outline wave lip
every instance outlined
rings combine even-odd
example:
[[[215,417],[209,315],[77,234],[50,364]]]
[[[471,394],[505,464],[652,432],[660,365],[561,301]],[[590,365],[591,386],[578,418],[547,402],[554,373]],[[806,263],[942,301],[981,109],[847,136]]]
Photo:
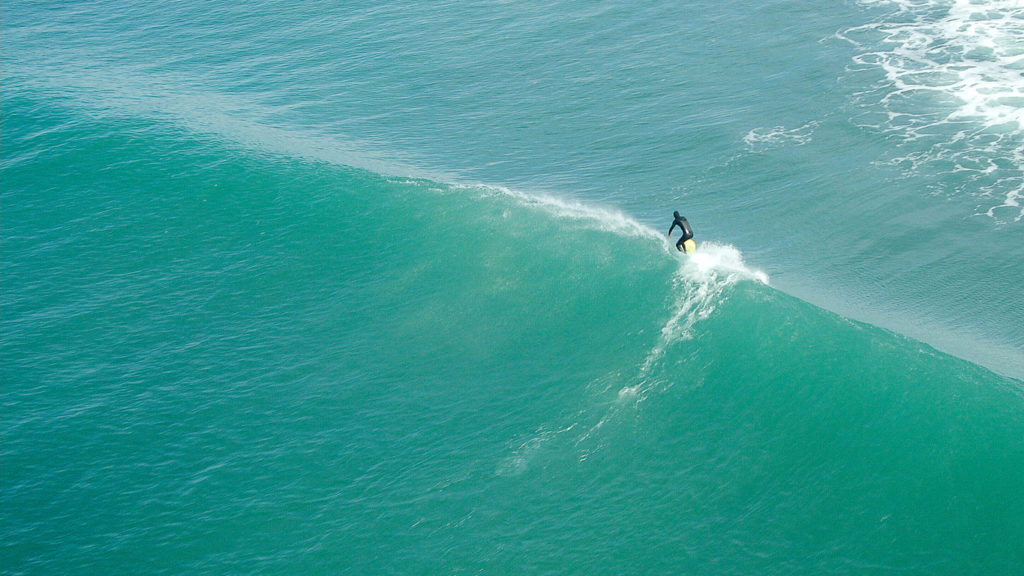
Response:
[[[738,281],[754,281],[765,285],[769,285],[769,277],[764,271],[747,266],[739,249],[731,245],[712,242],[703,242],[697,252],[688,255],[683,267],[684,274],[690,279],[700,281],[706,281],[712,278],[720,279],[729,285]]]

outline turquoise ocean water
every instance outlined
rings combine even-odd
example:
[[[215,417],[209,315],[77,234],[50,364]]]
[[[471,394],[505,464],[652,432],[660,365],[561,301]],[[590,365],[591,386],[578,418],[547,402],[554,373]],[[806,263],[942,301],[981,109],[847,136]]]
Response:
[[[2,312],[1,569],[5,574],[922,574],[1021,575],[1024,556],[1024,6],[1017,0],[582,2],[355,3],[314,1],[13,2],[2,9]],[[702,248],[691,257],[678,255],[665,238],[673,209],[689,217]]]

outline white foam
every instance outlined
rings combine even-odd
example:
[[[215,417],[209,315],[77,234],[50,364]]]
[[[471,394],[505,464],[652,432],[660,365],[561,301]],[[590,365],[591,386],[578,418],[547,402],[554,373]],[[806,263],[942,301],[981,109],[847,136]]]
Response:
[[[748,149],[753,152],[760,152],[788,145],[802,145],[811,142],[813,134],[819,123],[813,121],[796,128],[788,129],[783,126],[777,126],[770,128],[755,128],[742,138]]]
[[[740,250],[731,245],[712,242],[704,242],[696,252],[687,256],[684,262],[683,271],[687,277],[702,282],[717,280],[730,284],[740,281],[753,281],[768,285],[769,281],[768,275],[759,269],[748,267],[744,261]]]
[[[867,90],[858,96],[869,108],[879,106],[886,112],[879,128],[915,144],[907,154],[892,161],[913,171],[925,165],[950,166],[969,183],[949,192],[973,194],[991,205],[990,197],[1001,203],[990,207],[986,213],[997,219],[1009,209],[1017,209],[1014,220],[1019,221],[1024,217],[1019,201],[1024,191],[1024,6],[1020,0],[860,0],[864,6],[896,10],[879,21],[847,30],[839,35],[862,50],[853,59],[863,69],[882,70],[886,79],[874,89]]]
[[[884,33],[883,49],[866,52],[854,58],[858,62],[876,64],[882,67],[897,93],[918,90],[952,95],[953,106],[946,113],[949,119],[975,119],[990,127],[1002,126],[1024,128],[1024,78],[1020,75],[1024,64],[1024,4],[1017,0],[946,0],[942,1],[878,0],[861,0],[863,4],[896,6],[904,16],[860,27]],[[944,16],[934,16],[945,8]]]

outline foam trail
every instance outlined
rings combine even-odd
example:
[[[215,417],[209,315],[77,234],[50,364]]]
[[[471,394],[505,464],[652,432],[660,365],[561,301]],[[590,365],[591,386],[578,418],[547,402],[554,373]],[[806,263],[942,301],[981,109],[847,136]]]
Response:
[[[676,343],[693,337],[693,328],[698,322],[709,317],[724,300],[723,294],[728,287],[742,281],[752,281],[767,285],[769,281],[768,275],[760,270],[748,267],[743,261],[741,252],[732,245],[704,242],[696,253],[685,255],[673,280],[675,291],[674,307],[671,315],[661,330],[658,342],[650,351],[641,366],[637,383],[622,389],[619,394],[620,398],[635,396],[645,392],[650,370],[663,356],[667,348]]]
[[[725,300],[728,288],[740,282],[755,282],[767,285],[770,279],[764,272],[746,265],[739,250],[732,245],[709,242],[701,243],[698,253],[680,255],[664,236],[651,230],[642,236],[656,236],[656,241],[679,262],[673,276],[673,302],[666,321],[661,328],[656,342],[646,355],[634,375],[629,377],[625,386],[621,385],[621,375],[615,374],[592,385],[602,395],[620,386],[613,400],[601,400],[578,411],[569,425],[543,427],[530,437],[510,443],[511,454],[498,463],[496,474],[503,476],[519,475],[528,470],[532,459],[540,456],[545,445],[568,441],[564,447],[575,451],[580,461],[586,460],[603,446],[601,431],[609,424],[640,405],[654,393],[671,384],[654,373],[666,353],[673,345],[694,338],[694,327],[713,313]],[[599,210],[582,217],[595,217],[603,213]],[[544,201],[539,206],[550,208]],[[562,438],[570,433],[576,437]],[[523,196],[528,201],[534,196]]]
[[[732,245],[704,242],[697,253],[680,256],[681,260],[673,278],[673,306],[669,317],[661,329],[658,340],[647,354],[630,383],[620,388],[614,402],[604,405],[604,411],[596,423],[586,427],[574,442],[580,461],[584,460],[601,447],[600,431],[626,411],[637,407],[659,390],[669,386],[671,382],[661,379],[655,372],[666,353],[674,344],[693,338],[693,328],[701,321],[711,316],[720,304],[725,301],[727,288],[738,283],[750,281],[768,285],[769,278],[763,271],[748,267],[743,261],[740,251]],[[574,429],[579,423],[575,423],[564,431]],[[586,414],[582,411],[577,418],[584,419]],[[673,253],[676,249],[666,242]]]

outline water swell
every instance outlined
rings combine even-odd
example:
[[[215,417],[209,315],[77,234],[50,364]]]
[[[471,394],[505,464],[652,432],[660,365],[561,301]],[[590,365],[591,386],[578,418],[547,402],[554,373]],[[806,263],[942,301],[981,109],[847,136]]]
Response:
[[[455,208],[472,212],[468,222],[486,213],[492,226],[523,219],[524,212],[540,218],[546,228],[556,227],[558,237],[568,237],[586,231],[641,244],[648,257],[659,253],[672,270],[662,324],[652,329],[658,335],[638,365],[630,367],[611,364],[606,367],[613,376],[597,379],[589,384],[590,397],[576,399],[582,407],[571,421],[544,425],[534,433],[510,442],[510,452],[497,466],[499,476],[523,474],[550,444],[568,439],[579,459],[586,460],[606,442],[599,432],[609,423],[634,409],[671,381],[662,374],[671,368],[664,365],[666,355],[679,343],[692,339],[697,325],[711,316],[728,298],[729,291],[741,281],[767,285],[770,279],[763,271],[747,266],[739,249],[729,244],[702,241],[697,253],[681,256],[665,235],[622,211],[542,191],[529,191],[500,185],[461,181],[455,174],[420,168],[396,157],[337,136],[271,125],[270,112],[255,105],[205,106],[202,115],[195,116],[196,102],[215,103],[220,100],[197,95],[164,94],[140,108],[137,98],[104,100],[103,107],[112,106],[113,112],[165,118],[197,135],[209,136],[253,151],[365,171],[364,178],[384,180],[395,193],[422,209],[448,212]],[[538,248],[553,240],[539,237]]]

